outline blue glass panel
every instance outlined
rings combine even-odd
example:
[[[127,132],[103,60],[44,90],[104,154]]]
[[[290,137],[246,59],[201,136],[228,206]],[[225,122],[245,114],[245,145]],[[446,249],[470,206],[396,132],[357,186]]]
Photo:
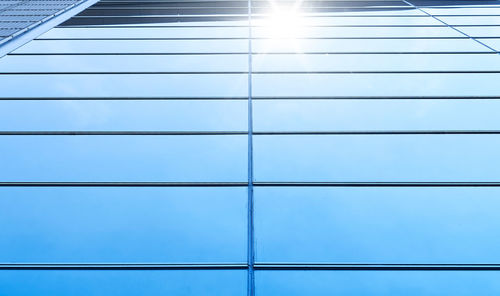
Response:
[[[30,56],[26,55],[14,56],[8,56],[0,59],[0,72],[93,72],[199,72],[248,71],[248,54],[242,54],[240,55],[148,55],[143,56],[139,55],[108,55],[104,56],[88,55],[70,55]]]
[[[434,271],[430,272],[420,271],[293,271],[287,272],[277,271],[257,271],[256,276],[256,296],[262,296],[281,295],[296,296],[317,295],[315,296],[344,295],[348,296],[361,295],[381,296],[386,295],[431,296],[438,296],[444,293],[463,296],[477,294],[488,296],[498,295],[500,291],[500,284],[498,280],[500,272],[496,271]]]
[[[102,100],[98,101],[86,100],[45,100],[39,101],[29,100],[5,101],[0,101],[0,130],[30,130],[34,131],[63,130],[80,130],[87,131],[91,130],[110,131],[245,131],[247,127],[247,102],[230,100],[180,100],[176,101],[142,100],[128,100],[124,101],[114,100]]]
[[[425,37],[462,37],[463,35],[452,29],[443,26],[441,27],[299,27],[299,30],[293,31],[293,36],[297,38],[301,37],[305,38],[322,37],[335,37],[339,38],[346,37]],[[268,27],[254,27],[252,30],[252,36],[258,38],[269,38],[275,35]]]
[[[0,228],[0,263],[57,263],[68,262],[107,263],[134,262],[139,263],[232,262],[246,262],[246,188],[142,188],[132,187],[120,188],[116,187],[36,188],[5,188],[0,188],[0,224],[4,226]]]
[[[445,22],[450,25],[500,25],[500,20],[498,16],[440,16],[439,19]]]
[[[500,38],[495,38],[497,39],[476,39],[491,47],[495,49],[496,50],[500,49]]]
[[[475,182],[500,181],[500,168],[494,161],[500,148],[500,135],[424,135],[349,135],[255,136],[254,141],[255,178],[259,181],[322,181],[355,182]]]
[[[326,53],[331,52],[392,52],[396,53],[405,52],[455,52],[485,51],[485,47],[478,43],[468,39],[393,39],[389,40],[385,39],[338,39],[308,40],[300,39],[284,40],[273,38],[275,39],[255,40],[252,43],[253,52],[261,53],[278,52],[322,52]]]
[[[305,26],[339,25],[343,26],[350,25],[369,25],[373,26],[380,25],[403,25],[414,26],[431,25],[442,26],[442,23],[428,16],[417,16],[407,17],[401,16],[395,17],[387,16],[389,17],[376,16],[368,17],[358,16],[348,17],[350,16],[340,17],[331,16],[333,17],[301,17],[301,23]],[[269,21],[269,18],[254,18],[252,21],[252,25],[258,26],[267,25]]]
[[[279,188],[255,188],[255,224],[257,248],[257,262],[287,262],[399,264],[451,264],[472,264],[500,262],[500,255],[497,250],[500,239],[495,233],[500,226],[500,222],[497,218],[497,210],[500,205],[500,188],[448,187],[385,187],[342,187],[326,188],[283,187]]]
[[[275,54],[271,55],[259,54],[253,56],[253,72],[268,71],[305,71],[309,72],[316,71],[425,71],[500,71],[500,59],[497,54],[493,53],[489,54],[454,54],[450,55],[442,54],[389,54],[385,55],[375,54],[344,54],[340,55],[316,54]]]
[[[437,16],[448,15],[446,16],[453,15],[477,15],[475,16],[482,15],[500,15],[500,7],[482,7],[460,7],[448,8],[444,7],[430,8],[422,8],[422,10],[433,15]]]
[[[498,96],[500,92],[500,84],[494,83],[500,79],[500,74],[295,74],[291,75],[277,74],[253,74],[253,94],[257,97],[299,97],[332,96]]]
[[[465,33],[471,36],[476,37],[500,37],[500,26],[495,27],[491,26],[484,27],[462,26],[463,27],[457,26],[456,28]]]
[[[248,92],[247,86],[248,74],[201,74],[193,75],[189,74],[175,75],[143,75],[131,74],[109,75],[100,74],[89,75],[79,74],[72,75],[0,75],[0,83],[2,90],[0,97],[4,98],[21,97],[47,97],[51,98],[91,97],[106,97],[110,98],[123,97],[152,97],[165,98],[171,97],[194,98],[219,97],[229,98],[246,96]]]
[[[316,100],[312,99],[296,100],[274,100],[257,100],[253,102],[254,108],[254,131],[384,131],[407,130],[500,130],[500,120],[498,111],[500,107],[500,100],[455,100],[451,99],[433,100],[369,100]]]
[[[0,137],[0,162],[2,166],[0,173],[0,181],[187,181],[247,181],[247,136],[226,136],[4,136]]]
[[[18,49],[13,53],[199,53],[203,53],[246,52],[248,49],[248,41],[244,40],[96,40],[35,40]]]
[[[175,295],[242,296],[246,295],[246,271],[240,271],[78,271],[70,270],[68,271],[0,271],[0,293],[4,295],[70,295],[79,296],[94,295],[98,296],[117,295],[136,295],[155,296],[160,294],[167,295]]]
[[[102,28],[55,28],[40,36],[38,39],[51,38],[136,38],[242,38],[248,37],[248,29],[243,27],[196,28],[147,28],[149,27],[140,28],[100,27]]]

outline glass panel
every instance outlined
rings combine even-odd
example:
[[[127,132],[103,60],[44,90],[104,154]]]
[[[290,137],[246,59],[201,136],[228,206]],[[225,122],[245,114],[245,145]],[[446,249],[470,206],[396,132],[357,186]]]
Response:
[[[347,135],[255,136],[254,142],[255,180],[260,181],[322,181],[355,182],[488,182],[500,182],[500,167],[491,161],[497,158],[497,153],[500,148],[500,135],[427,135]]]
[[[500,25],[500,18],[497,16],[440,16],[439,19],[445,22],[450,25]]]
[[[300,17],[301,24],[305,26],[322,26],[326,25],[339,26],[362,25],[369,25],[373,26],[382,25],[403,25],[414,26],[431,25],[442,26],[442,23],[428,16],[418,16],[406,17],[402,16],[394,17],[381,17],[375,16],[367,17],[361,16],[357,17],[355,16],[351,17],[349,16],[337,17],[333,16],[331,17],[326,16],[322,17]],[[252,20],[252,25],[257,26],[264,26],[268,25],[271,19],[263,17],[261,18],[254,17]]]
[[[441,26],[443,27],[299,27],[299,30],[294,30],[291,37],[298,38],[302,37],[307,38],[314,38],[335,37],[339,38],[350,37],[363,37],[367,38],[380,37],[463,37],[463,35],[447,27]],[[267,27],[256,27],[252,28],[252,36],[255,38],[272,38],[277,35],[279,38],[281,25],[277,26],[278,30],[271,30]]]
[[[218,296],[222,295],[233,296],[246,296],[246,271],[240,271],[129,271],[117,270],[109,271],[99,271],[93,270],[81,271],[77,270],[31,271],[8,271],[2,270],[0,274],[0,293],[6,295],[51,295],[55,296],[66,295],[82,296],[89,295],[103,296],[110,295],[140,295],[151,296],[160,294],[167,295],[209,295]]]
[[[248,35],[248,28],[240,27],[196,28],[150,28],[146,27],[142,28],[131,28],[109,27],[101,27],[97,28],[54,28],[36,39],[53,38],[239,38],[246,38]]]
[[[68,55],[32,56],[23,55],[13,56],[6,56],[0,60],[0,72],[101,72],[201,72],[248,71],[248,54],[241,54],[239,55],[143,55],[107,55],[103,56],[93,55]]]
[[[487,45],[495,49],[496,50],[500,49],[500,38],[496,39],[477,39],[481,42],[482,42]]]
[[[422,10],[436,16],[441,15],[493,15],[495,14],[500,15],[500,7],[497,8],[493,7],[486,7],[488,8],[480,7],[461,7],[449,8],[442,7],[438,8],[422,8]]]
[[[235,136],[223,135],[225,136],[6,136],[0,137],[0,162],[2,166],[0,173],[0,181],[177,181],[181,182],[196,181],[247,181],[247,135]]]
[[[500,58],[496,53],[490,54],[454,54],[450,55],[438,54],[408,54],[404,55],[400,54],[389,55],[371,54],[344,54],[340,55],[314,54],[275,54],[271,55],[261,54],[253,56],[253,72],[276,71],[305,71],[309,72],[318,71],[345,71],[349,72],[354,71],[500,71]]]
[[[478,43],[468,39],[399,39],[388,40],[378,39],[334,39],[324,40],[288,39],[286,40],[274,38],[276,39],[254,40],[252,43],[253,52],[261,52],[265,53],[272,52],[322,52],[326,53],[333,52],[392,52],[396,53],[405,52],[458,52],[485,51],[484,47]]]
[[[456,28],[465,33],[471,36],[476,37],[500,37],[500,26],[495,27],[491,26],[485,27],[463,27],[457,26]]]
[[[482,187],[334,187],[328,188],[282,187],[278,188],[255,188],[255,225],[258,262],[381,264],[472,264],[498,262],[500,258],[497,248],[500,239],[495,233],[500,226],[497,210],[500,205],[500,188]]]
[[[500,86],[497,82],[500,78],[500,74],[287,74],[253,74],[253,91],[254,97],[313,97],[336,96],[498,96],[500,92]]]
[[[193,98],[219,97],[228,98],[247,96],[248,92],[247,86],[248,74],[215,74],[153,75],[138,75],[134,74],[112,75],[90,75],[80,74],[78,75],[0,75],[0,83],[2,90],[0,97],[4,98],[31,97],[67,98],[84,97],[105,97],[109,98],[130,97],[151,97],[166,98],[170,97]]]
[[[450,99],[436,100],[322,100],[305,99],[307,100],[258,100],[253,102],[254,114],[254,131],[383,131],[406,130],[500,130],[500,120],[499,116],[500,100],[454,100]]]
[[[118,263],[122,262],[153,263],[218,262],[246,262],[246,188],[167,188],[123,187],[25,188],[10,188],[2,187],[0,191],[0,225],[9,226],[0,228],[0,262],[33,263],[77,263],[81,262],[94,263]]]
[[[248,52],[248,40],[96,40],[35,40],[14,51],[14,53],[209,53]]]
[[[79,130],[88,131],[93,130],[104,131],[247,131],[247,102],[226,100],[222,101],[202,101],[198,100],[178,101],[153,101],[143,100],[139,101],[129,100],[124,101],[112,100],[101,100],[97,101],[85,100],[45,100],[41,101],[23,100],[15,101],[0,101],[0,130],[15,131],[45,131],[58,130],[66,131]]]
[[[442,295],[444,291],[450,294],[464,296],[478,293],[487,296],[499,295],[500,285],[498,279],[500,272],[496,271],[434,271],[430,272],[420,271],[285,271],[256,271],[256,296],[263,296],[278,295],[299,296],[314,295],[318,296],[341,295],[368,295],[375,296],[404,294],[410,296],[435,296]]]

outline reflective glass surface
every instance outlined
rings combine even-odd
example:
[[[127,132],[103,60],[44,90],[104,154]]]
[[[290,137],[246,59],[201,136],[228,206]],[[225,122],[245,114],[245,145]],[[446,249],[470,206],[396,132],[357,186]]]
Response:
[[[431,263],[440,264],[474,264],[500,261],[500,254],[495,250],[500,241],[494,230],[500,226],[500,222],[496,218],[496,209],[500,202],[499,198],[500,188],[470,188],[448,187],[443,188],[409,187],[400,188],[366,187],[309,188],[295,187],[279,188],[257,188],[255,192],[256,237],[257,245],[256,253],[258,262],[320,263],[425,264]]]
[[[338,100],[316,100],[312,99],[296,100],[269,100],[259,100],[254,102],[254,131],[377,131],[403,131],[414,130],[425,131],[460,130],[500,130],[500,100],[455,100],[451,99],[433,100],[420,100],[416,99],[400,100],[379,99],[375,100],[354,100],[350,99]]]
[[[500,145],[500,55],[500,3],[495,0],[312,0],[298,1],[238,0],[174,1],[102,0],[75,15],[78,5],[57,18],[64,23],[43,23],[0,49],[0,295],[334,295],[498,295],[496,276],[500,269],[496,235],[500,172],[496,162]],[[11,0],[0,2],[0,39],[44,14],[56,14],[69,4],[64,1],[23,1],[24,9],[10,14]]]
[[[39,271],[35,270],[27,271],[2,271],[0,273],[0,293],[8,295],[28,295],[35,294],[58,295],[75,295],[80,296],[92,294],[101,296],[113,294],[118,295],[158,295],[158,293],[172,295],[230,295],[242,296],[247,294],[244,288],[246,281],[246,271],[157,271],[159,270],[139,271],[110,270],[112,271],[92,270],[85,271],[75,270]]]
[[[254,152],[255,180],[260,181],[300,181],[365,182],[496,182],[500,180],[500,168],[492,161],[500,147],[500,135],[458,135],[454,134],[442,135],[401,135],[344,135],[254,136]]]
[[[226,135],[219,136],[106,136],[99,135],[95,136],[0,136],[0,160],[2,167],[0,174],[0,181],[45,181],[49,182],[64,181],[127,181],[131,182],[138,181],[208,182],[213,181],[245,181],[247,177],[247,137]]]
[[[247,127],[247,105],[246,101],[225,100],[72,100],[2,100],[0,104],[0,130],[9,131],[70,131],[74,130],[87,131],[225,131],[245,131]]]
[[[134,263],[240,262],[246,261],[246,218],[246,188],[187,188],[107,187],[93,188],[79,187],[59,188],[55,187],[39,188],[0,188],[0,224],[5,226],[0,229],[0,262],[23,263],[117,263],[122,262]]]
[[[500,274],[498,271],[434,271],[430,272],[422,271],[289,271],[285,272],[279,271],[256,271],[257,295],[274,295],[283,294],[297,296],[313,295],[323,296],[335,294],[348,295],[395,295],[400,294],[420,296],[435,296],[442,295],[443,291],[462,296],[478,293],[490,296],[497,295],[500,290],[500,286],[497,279]]]
[[[120,98],[135,97],[144,98],[144,97],[167,98],[171,97],[178,98],[210,98],[217,97],[228,98],[239,97],[247,95],[247,84],[248,80],[246,74],[155,74],[148,75],[132,74],[111,75],[100,74],[60,74],[56,75],[0,75],[0,83],[3,87],[0,98],[17,98],[22,97],[41,98],[65,98],[94,97]],[[29,87],[25,87],[28,83]]]
[[[13,73],[24,72],[37,73],[78,72],[116,73],[117,72],[179,72],[183,73],[196,72],[243,72],[248,71],[248,58],[246,54],[216,55],[160,55],[110,55],[101,56],[83,55],[52,55],[40,57],[35,55],[13,55],[0,59],[0,73]]]

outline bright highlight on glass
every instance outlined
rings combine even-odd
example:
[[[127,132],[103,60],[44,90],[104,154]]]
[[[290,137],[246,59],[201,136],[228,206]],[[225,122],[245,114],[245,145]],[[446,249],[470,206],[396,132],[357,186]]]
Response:
[[[302,3],[297,1],[290,5],[283,6],[271,1],[271,10],[265,19],[263,19],[261,24],[263,28],[266,39],[264,43],[264,51],[267,52],[272,51],[297,52],[301,52],[301,38],[305,35],[304,32],[305,23],[300,11],[300,4]]]
[[[269,31],[269,38],[278,39],[293,39],[300,38],[303,34],[303,28],[304,26],[302,17],[299,15],[295,9],[289,10],[284,9],[282,10],[278,9],[273,11],[272,15],[266,20],[265,25]]]

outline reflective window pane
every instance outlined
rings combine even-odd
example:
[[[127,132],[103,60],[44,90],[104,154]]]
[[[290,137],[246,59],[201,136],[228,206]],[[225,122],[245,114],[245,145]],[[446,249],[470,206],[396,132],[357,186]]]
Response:
[[[457,26],[456,28],[465,33],[473,37],[500,37],[500,26],[495,26],[497,27],[491,26],[484,27],[478,26],[479,27],[469,26]]]
[[[457,52],[484,51],[485,47],[469,39],[396,39],[392,40],[376,39],[335,39],[313,40],[296,39],[288,40],[282,40],[275,38],[276,39],[256,40],[252,41],[252,48],[254,52],[259,53],[288,52],[300,52],[298,53],[317,52],[325,53],[334,52],[392,52],[396,53],[405,52]]]
[[[138,97],[142,98],[146,97],[165,98],[205,98],[217,97],[226,98],[243,97],[248,94],[247,84],[248,80],[248,74],[169,74],[161,75],[157,74],[145,75],[131,74],[109,75],[99,74],[89,75],[85,74],[65,75],[0,75],[0,83],[2,87],[1,98],[17,98],[22,97],[41,98],[68,98],[91,97],[122,98]]]
[[[16,187],[2,187],[0,191],[0,225],[9,226],[0,228],[0,262],[31,263],[134,263],[239,262],[244,262],[246,258],[246,188],[170,188],[158,187],[154,188],[136,187],[32,187],[28,188]]]
[[[227,100],[101,100],[16,100],[12,101],[2,100],[0,104],[0,130],[13,131],[92,131],[230,131],[247,131],[247,102],[243,101]]]
[[[371,295],[376,296],[401,294],[413,296],[433,296],[442,295],[444,291],[451,294],[464,296],[478,293],[482,295],[491,296],[497,295],[500,291],[500,286],[498,279],[500,272],[494,271],[433,271],[429,272],[421,271],[289,271],[285,272],[277,271],[258,271],[256,275],[256,296],[282,295],[297,296],[315,295],[319,296],[336,295]]]
[[[36,39],[43,39],[54,38],[58,39],[69,38],[150,38],[239,38],[246,38],[248,35],[248,28],[240,27],[192,28],[139,28],[127,28],[113,27],[91,28],[66,28],[54,28]]]
[[[75,72],[101,72],[105,73],[126,72],[243,72],[248,71],[248,54],[226,55],[219,55],[106,55],[102,56],[96,55],[51,55],[47,56],[15,55],[5,57],[0,60],[0,73],[9,73],[28,72],[32,73]]]
[[[494,234],[500,223],[496,217],[499,201],[500,188],[462,187],[311,187],[269,187],[255,189],[255,225],[257,248],[257,262],[372,264],[474,264],[500,261],[500,254],[496,251],[500,238]]]
[[[342,100],[316,100],[312,99],[298,100],[269,100],[257,100],[253,102],[254,131],[381,131],[414,130],[428,131],[437,130],[500,130],[499,110],[500,106],[500,100],[455,100],[451,99],[435,100],[369,100],[354,100],[350,99]]]
[[[292,36],[296,38],[316,38],[335,37],[339,38],[352,37],[362,37],[367,38],[372,37],[462,37],[462,35],[456,31],[444,26],[438,27],[372,27],[368,26],[366,27],[299,27],[300,29],[294,31]],[[279,32],[273,31],[266,27],[255,27],[251,29],[253,38],[271,38],[277,35],[279,36]],[[282,26],[277,26],[278,30]]]
[[[494,82],[500,79],[500,74],[287,74],[253,74],[253,94],[257,97],[294,97],[355,96],[481,96],[498,96],[500,92],[500,86]]]
[[[244,40],[96,40],[35,40],[23,46],[13,53],[115,53],[214,53],[237,52],[245,53],[248,49],[248,41]]]
[[[157,181],[189,182],[232,181],[247,181],[247,136],[142,136],[101,136],[0,136],[0,162],[2,166],[0,173],[0,181]]]
[[[342,71],[346,72],[355,71],[500,71],[500,59],[496,53],[489,54],[455,54],[451,55],[439,54],[389,54],[385,55],[375,54],[344,54],[340,55],[318,54],[259,54],[253,56],[253,72],[260,72],[287,71],[305,71],[309,72],[320,71]]]
[[[500,135],[427,135],[399,135],[310,135],[288,136],[255,136],[254,141],[254,158],[255,180],[260,181],[295,181],[302,182],[311,181],[356,182],[494,182],[500,181],[500,168],[491,160],[496,159],[497,152],[500,147]]]
[[[229,295],[246,296],[246,271],[240,271],[125,271],[121,270],[115,271],[99,271],[91,270],[87,271],[71,270],[43,271],[8,271],[2,270],[0,274],[0,293],[7,295],[31,295],[35,294],[52,295],[73,295],[77,296],[94,295],[99,296],[112,295],[144,295],[151,296],[160,294],[171,295],[208,295],[212,296]]]

